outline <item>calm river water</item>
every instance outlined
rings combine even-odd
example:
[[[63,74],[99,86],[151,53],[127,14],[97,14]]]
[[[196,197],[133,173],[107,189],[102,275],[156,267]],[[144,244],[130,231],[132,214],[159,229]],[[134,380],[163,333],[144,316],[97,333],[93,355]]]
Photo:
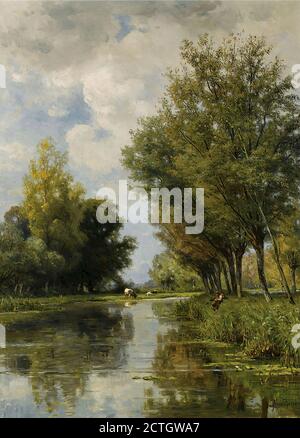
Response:
[[[300,416],[300,378],[296,377],[259,375],[251,369],[241,371],[232,365],[235,349],[195,342],[196,328],[193,324],[172,320],[165,316],[165,310],[173,304],[173,300],[149,300],[133,304],[75,304],[62,311],[37,314],[32,313],[7,319],[7,315],[0,315],[0,323],[6,326],[6,348],[0,348],[0,417],[62,417],[66,416],[93,417],[255,417]],[[223,365],[217,365],[222,359]]]

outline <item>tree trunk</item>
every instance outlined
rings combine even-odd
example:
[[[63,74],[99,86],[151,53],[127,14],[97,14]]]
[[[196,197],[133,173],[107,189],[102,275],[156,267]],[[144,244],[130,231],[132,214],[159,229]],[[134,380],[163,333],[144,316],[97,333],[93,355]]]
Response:
[[[242,296],[242,268],[243,254],[239,252],[238,251],[235,255],[236,263],[236,276],[237,290],[237,294],[240,299]]]
[[[269,292],[266,278],[265,274],[264,259],[264,242],[262,241],[258,243],[254,246],[254,248],[256,253],[257,263],[258,274],[260,282],[266,301],[268,302],[272,300],[272,298]]]
[[[287,296],[288,297],[291,304],[295,304],[295,302],[290,290],[284,271],[281,263],[279,249],[276,241],[271,232],[270,233],[272,234],[270,234],[273,244],[275,259],[275,261],[277,265],[278,270],[280,274],[282,284]]]
[[[212,294],[215,292],[215,287],[212,276],[211,275],[210,273],[208,276],[208,282],[210,290]]]
[[[229,280],[227,268],[225,262],[223,262],[222,265],[223,273],[225,281],[227,291],[228,295],[231,295],[232,293],[231,285],[230,284],[230,280]]]
[[[222,292],[222,288],[221,273],[221,268],[220,263],[216,263],[215,268],[215,275],[217,288],[218,292]]]
[[[211,275],[212,281],[214,292],[217,292],[218,291],[218,287],[217,276],[215,272],[214,271]]]
[[[297,289],[296,280],[296,269],[293,265],[292,267],[290,267],[292,283],[292,293],[295,294],[296,294]]]
[[[211,293],[207,278],[207,275],[205,273],[201,273],[199,274],[202,280],[203,285],[206,292],[209,294]]]
[[[259,205],[259,209],[264,221],[269,235],[273,245],[275,260],[280,276],[284,289],[291,304],[295,304],[295,302],[290,290],[284,271],[281,263],[280,256],[279,248],[276,240],[268,224],[268,222],[261,207]]]
[[[230,278],[232,294],[237,295],[237,287],[236,276],[234,258],[232,253],[231,252],[227,257],[227,263],[228,265]]]

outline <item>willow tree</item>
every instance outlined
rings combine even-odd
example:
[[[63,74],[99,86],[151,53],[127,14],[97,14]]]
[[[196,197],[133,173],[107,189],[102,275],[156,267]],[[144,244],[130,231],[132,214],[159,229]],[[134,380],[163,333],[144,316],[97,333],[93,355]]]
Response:
[[[188,237],[179,232],[174,236],[182,240],[183,246],[171,241],[168,249],[179,251],[187,265],[191,264],[201,277],[206,285],[211,281],[216,270],[218,276],[222,268],[229,292],[241,296],[242,292],[242,259],[248,242],[243,229],[222,198],[213,188],[203,181],[200,186],[205,188],[205,228],[201,236]],[[132,179],[141,183],[150,192],[152,187],[182,188],[195,186],[194,162],[190,162],[187,166],[182,166],[181,160],[182,154],[178,152],[179,141],[175,141],[172,135],[172,127],[165,122],[162,112],[158,115],[141,120],[137,129],[132,132],[132,144],[123,149],[123,163],[130,171]],[[218,260],[216,264],[201,260],[209,247],[211,253],[217,254]],[[163,232],[159,233],[160,238],[164,238],[166,231],[172,227],[162,227]],[[201,243],[202,257],[198,250]],[[197,246],[197,257],[194,251],[195,245]]]
[[[272,230],[286,215],[290,207],[290,200],[298,193],[299,171],[299,110],[292,89],[290,77],[283,77],[284,65],[278,58],[270,60],[271,49],[262,38],[250,37],[245,41],[236,35],[226,40],[218,47],[206,36],[199,40],[198,45],[185,41],[182,51],[182,57],[190,69],[181,74],[176,72],[170,74],[169,100],[166,101],[164,110],[168,118],[178,123],[176,130],[186,143],[188,151],[184,158],[184,166],[191,156],[204,157],[200,162],[199,169],[201,176],[212,184],[239,220],[256,252],[259,276],[266,298],[270,298],[264,272],[264,241],[267,234],[273,243],[275,260],[285,290],[291,301],[293,300],[282,266],[277,243]]]
[[[168,175],[176,181],[179,177],[186,187],[204,187],[218,200],[220,196],[239,223],[256,253],[259,278],[266,300],[270,299],[264,267],[264,244],[267,236],[274,246],[275,260],[285,290],[291,301],[293,300],[282,266],[277,242],[274,231],[289,212],[292,199],[298,195],[299,171],[299,110],[289,77],[284,76],[284,64],[277,58],[271,58],[271,49],[262,38],[251,36],[245,40],[239,36],[232,36],[217,47],[206,34],[195,44],[189,41],[184,42],[181,52],[183,68],[168,72],[169,81],[161,107],[156,116],[141,122],[139,128],[133,134],[133,144],[124,150],[124,162],[132,171],[135,178],[151,182],[150,173],[162,184]]]

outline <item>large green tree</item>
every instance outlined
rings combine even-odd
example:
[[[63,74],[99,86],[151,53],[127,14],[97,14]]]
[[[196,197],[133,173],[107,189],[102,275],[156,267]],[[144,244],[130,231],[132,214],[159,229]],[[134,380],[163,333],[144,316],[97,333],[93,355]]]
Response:
[[[191,187],[195,186],[194,164],[191,160],[186,166],[179,168],[180,156],[176,156],[177,150],[168,136],[170,132],[170,127],[164,123],[164,118],[161,111],[158,116],[148,118],[141,120],[136,131],[132,131],[132,145],[123,148],[123,163],[131,172],[132,179],[143,183],[145,188],[150,192],[152,187],[166,187],[170,189],[174,187]],[[216,191],[203,180],[201,184],[205,189],[205,228],[201,236],[194,236],[194,238],[184,238],[185,246],[183,251],[193,253],[193,257],[186,257],[186,263],[191,263],[198,273],[202,272],[206,283],[206,276],[210,277],[211,267],[201,264],[200,252],[197,251],[198,268],[195,265],[195,241],[203,246],[211,247],[211,251],[218,253],[214,270],[219,271],[222,264],[229,292],[242,296],[242,259],[247,243],[247,238],[238,220],[224,201],[221,195],[216,193]],[[202,250],[204,260],[206,252]],[[179,236],[174,233],[175,240]],[[204,272],[204,266],[209,272]],[[178,246],[173,243],[174,248]],[[181,254],[183,249],[181,245]],[[202,239],[206,240],[205,244]]]
[[[81,255],[80,261],[75,270],[70,273],[70,282],[75,281],[81,290],[86,288],[91,292],[96,290],[102,287],[106,284],[119,282],[122,271],[130,265],[131,259],[131,255],[136,246],[135,241],[132,237],[126,236],[122,236],[122,230],[123,226],[120,222],[101,224],[97,221],[96,215],[97,209],[101,201],[94,199],[88,199],[83,202],[84,211],[82,220],[80,224],[80,230],[84,237],[84,243],[80,251]]]
[[[183,68],[168,72],[169,83],[161,107],[156,116],[142,120],[137,130],[132,133],[132,144],[123,150],[124,165],[131,170],[133,178],[143,182],[146,187],[150,185],[192,187],[204,187],[215,200],[230,209],[233,216],[239,223],[247,240],[255,248],[259,278],[266,300],[270,299],[264,267],[264,245],[267,236],[273,243],[275,260],[282,283],[291,301],[293,300],[282,266],[276,236],[282,220],[290,213],[293,197],[298,196],[299,178],[299,110],[289,77],[284,77],[284,65],[278,58],[271,58],[271,49],[262,38],[251,36],[244,40],[239,35],[228,38],[218,47],[206,34],[195,44],[189,41],[184,41],[181,52]],[[225,226],[223,232],[227,239],[229,235]]]

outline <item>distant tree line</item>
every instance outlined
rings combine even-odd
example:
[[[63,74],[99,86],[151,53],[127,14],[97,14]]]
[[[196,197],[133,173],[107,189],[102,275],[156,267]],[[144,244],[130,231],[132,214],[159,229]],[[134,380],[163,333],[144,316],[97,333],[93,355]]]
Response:
[[[59,151],[49,139],[45,139],[37,147],[37,158],[31,161],[28,172],[24,179],[24,198],[21,204],[10,208],[4,215],[4,220],[0,225],[0,292],[4,294],[34,294],[99,292],[106,288],[122,284],[121,272],[130,264],[132,252],[135,248],[135,240],[127,236],[121,236],[122,224],[99,224],[96,218],[96,211],[101,201],[94,199],[85,199],[85,193],[81,184],[75,183],[72,176],[66,169],[67,155]]]
[[[149,275],[155,285],[163,290],[172,291],[198,291],[202,289],[202,284],[201,279],[195,271],[188,266],[186,267],[179,263],[176,257],[172,256],[169,252],[164,252],[155,256],[153,260],[152,267],[149,272]]]

